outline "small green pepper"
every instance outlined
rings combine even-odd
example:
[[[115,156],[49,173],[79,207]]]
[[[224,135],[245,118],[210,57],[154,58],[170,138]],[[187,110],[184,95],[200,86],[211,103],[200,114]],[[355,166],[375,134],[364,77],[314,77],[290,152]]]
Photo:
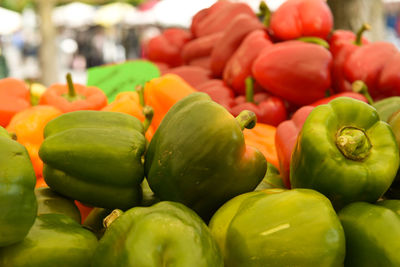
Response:
[[[144,177],[144,170],[142,159],[145,149],[144,129],[140,121],[134,117],[124,113],[86,110],[66,113],[54,119],[47,124],[44,131],[45,139],[40,148],[39,155],[44,163],[43,175],[46,182],[52,190],[83,203],[98,207],[127,209],[140,203],[142,195],[141,184]]]
[[[118,216],[118,213],[113,212],[110,216],[106,218],[106,222],[112,218],[111,223],[100,241],[93,258],[92,267],[117,267],[124,266],[147,267],[160,267],[167,266],[186,267],[190,266],[201,267],[218,267],[223,266],[223,260],[217,245],[206,225],[197,214],[185,206],[179,203],[169,202],[160,202],[150,207],[135,207]],[[117,214],[117,219],[113,218],[114,214]]]
[[[399,152],[396,141],[390,126],[385,122],[381,121],[375,109],[364,102],[349,98],[342,97],[333,100],[328,104],[315,107],[306,120],[298,137],[296,145],[292,155],[290,177],[292,188],[309,188],[317,190],[327,196],[333,203],[335,208],[339,209],[349,203],[357,201],[375,202],[384,194],[394,180],[399,164]]]
[[[20,241],[24,239],[33,224],[36,217],[37,205],[34,190],[36,179],[35,173],[26,148],[11,138],[11,136],[4,128],[0,127],[0,247],[7,246]]]

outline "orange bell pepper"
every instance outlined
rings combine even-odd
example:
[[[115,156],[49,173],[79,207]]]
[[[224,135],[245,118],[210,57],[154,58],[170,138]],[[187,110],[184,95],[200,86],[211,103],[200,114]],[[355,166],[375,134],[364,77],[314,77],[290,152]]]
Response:
[[[16,134],[18,142],[25,146],[30,156],[37,178],[40,178],[42,175],[43,163],[39,157],[38,152],[40,146],[43,141],[43,133],[45,125],[51,120],[56,117],[62,114],[60,110],[52,106],[38,105],[39,106],[34,106],[19,112],[12,118],[9,124],[6,129],[10,132]]]
[[[20,111],[30,107],[31,106],[30,99],[30,94],[29,90],[24,81],[19,80],[12,78],[6,78],[0,80],[0,126],[5,127],[8,125],[11,119],[14,115]]]
[[[275,142],[276,127],[266,124],[261,123],[257,123],[253,129],[245,129],[243,132],[245,139],[246,144],[258,148],[262,152],[268,162],[269,162],[279,169],[279,163],[276,149]]]
[[[158,78],[155,78],[146,83],[144,89],[144,95],[146,104],[150,106],[154,109],[154,116],[151,124],[156,130],[163,118],[170,108],[178,101],[188,95],[197,91],[193,88],[179,76],[174,74],[166,74]]]
[[[80,110],[99,110],[107,105],[107,98],[104,92],[100,89],[96,87],[91,86],[87,86],[73,83],[70,74],[67,74],[67,85],[63,84],[55,84],[49,87],[44,94],[40,97],[39,104],[44,105],[50,105],[55,107],[59,109],[63,112],[68,112]]]
[[[140,102],[139,94],[135,91],[136,92],[122,92],[118,94],[113,102],[106,106],[102,109],[103,111],[122,112],[133,116],[137,118],[142,122],[146,119],[142,111],[143,108]],[[150,141],[155,132],[154,127],[150,125],[145,134],[147,140]]]

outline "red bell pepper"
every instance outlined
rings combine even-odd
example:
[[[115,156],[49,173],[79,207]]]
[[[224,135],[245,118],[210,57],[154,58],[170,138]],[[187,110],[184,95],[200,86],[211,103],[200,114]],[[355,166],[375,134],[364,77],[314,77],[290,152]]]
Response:
[[[287,113],[284,101],[278,97],[272,96],[265,92],[253,94],[253,80],[249,76],[246,80],[246,96],[239,96],[235,99],[236,105],[231,107],[230,111],[234,116],[238,116],[241,111],[245,110],[249,110],[254,112],[257,117],[257,121],[263,123],[275,126],[277,126],[283,121],[287,119]]]
[[[380,75],[378,83],[379,93],[385,97],[394,96],[399,96],[400,94],[400,53],[397,53],[391,60],[386,63]]]
[[[351,82],[346,79],[344,71],[344,65],[348,59],[350,55],[362,45],[369,43],[368,40],[362,37],[363,32],[370,28],[368,24],[364,24],[357,33],[357,35],[350,31],[344,30],[336,30],[332,35],[329,41],[330,46],[330,50],[332,54],[333,58],[332,69],[332,87],[335,92],[351,91]]]
[[[210,64],[211,60],[210,56],[206,56],[208,57],[203,57],[195,59],[194,59],[187,64],[191,66],[196,66],[201,67],[205,69],[210,69]]]
[[[255,60],[252,66],[252,74],[255,79],[263,88],[271,93],[297,105],[306,105],[311,103],[324,97],[326,92],[331,86],[331,72],[332,57],[330,52],[325,48],[316,44],[297,41],[288,41],[275,44],[264,49]]]
[[[210,96],[212,100],[223,106],[228,110],[230,111],[231,106],[234,104],[234,94],[233,90],[226,85],[223,80],[215,79],[213,79],[196,86],[196,90],[206,93]]]
[[[380,77],[386,65],[388,65],[399,53],[395,45],[388,42],[375,42],[364,45],[353,52],[345,63],[344,68],[345,78],[351,82],[358,80],[361,80],[365,82],[373,99],[376,100],[395,95],[400,95],[400,88],[394,88],[394,91],[380,88]]]
[[[296,143],[297,137],[306,119],[314,107],[312,106],[303,106],[295,112],[290,120],[287,120],[279,124],[276,131],[275,139],[276,149],[279,161],[279,167],[280,173],[286,187],[291,189],[290,182],[290,169],[291,155]]]
[[[39,104],[44,105],[50,105],[55,107],[65,113],[68,112],[80,110],[99,110],[107,105],[107,98],[103,91],[96,87],[90,86],[86,86],[79,84],[74,84],[72,81],[71,75],[67,73],[67,85],[63,84],[55,84],[49,87],[39,100]]]
[[[186,64],[190,64],[190,62],[196,59],[210,56],[213,48],[217,41],[221,38],[223,33],[221,32],[220,32],[208,35],[194,39],[185,44],[182,50],[181,56],[183,60]]]
[[[12,78],[5,78],[0,80],[0,126],[5,127],[8,125],[11,119],[14,115],[20,111],[30,107],[31,105],[30,98],[30,94],[29,90],[26,85],[23,81]]]
[[[231,57],[227,63],[224,69],[223,75],[223,79],[228,85],[232,87],[235,92],[242,95],[245,94],[246,89],[245,82],[246,78],[251,75],[251,67],[255,59],[264,48],[272,44],[268,35],[265,30],[255,30],[247,35],[239,47]]]
[[[162,75],[169,73],[178,75],[179,76],[183,79],[190,85],[195,88],[199,85],[211,79],[211,71],[197,66],[190,66],[184,65],[186,66],[175,67],[177,68],[171,68],[164,71],[162,71]]]
[[[180,55],[183,47],[185,43],[192,39],[190,31],[184,29],[174,28],[168,28],[159,35],[149,40],[146,48],[147,56],[149,60],[167,63],[171,67],[175,67],[184,64]]]
[[[255,18],[256,16],[251,8],[248,4],[239,2],[232,2],[224,0],[220,1],[217,1],[217,3],[210,7],[210,14],[206,16],[198,22],[196,23],[194,31],[194,36],[199,37],[207,35],[218,32],[224,31],[228,24],[233,20],[240,14],[246,14]]]
[[[305,36],[312,36],[326,39],[332,30],[333,24],[333,15],[325,0],[289,0],[285,2],[272,14],[269,28],[271,31],[272,36],[278,40],[290,40]]]
[[[236,50],[240,45],[244,38],[250,33],[255,30],[261,30],[266,28],[259,20],[255,15],[239,14],[227,25],[222,37],[216,43],[212,51],[211,56],[211,70],[215,78],[216,77],[221,77],[224,70],[226,64],[230,58]]]

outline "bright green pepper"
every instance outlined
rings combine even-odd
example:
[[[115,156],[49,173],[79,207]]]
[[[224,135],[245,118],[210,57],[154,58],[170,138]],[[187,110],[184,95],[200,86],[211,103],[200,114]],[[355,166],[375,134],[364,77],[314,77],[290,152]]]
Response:
[[[165,266],[186,267],[190,266],[197,267],[216,267],[223,266],[223,260],[217,245],[206,225],[197,214],[185,206],[179,203],[169,202],[164,201],[156,204],[150,207],[137,207],[130,209],[115,219],[107,229],[103,237],[100,241],[93,258],[92,267],[100,267],[104,266],[109,267],[131,266],[140,267],[161,267]]]
[[[25,267],[72,267],[85,267],[89,266],[98,242],[96,236],[88,230],[85,229],[79,224],[67,215],[59,214],[49,214],[38,215],[34,224],[26,237],[22,242],[0,249],[0,266]]]
[[[47,124],[44,131],[45,139],[40,148],[39,155],[44,163],[43,174],[46,182],[52,190],[71,198],[96,207],[127,209],[140,203],[142,194],[140,185],[144,177],[144,170],[142,159],[145,149],[144,129],[140,121],[134,117],[124,113],[97,111],[77,111],[64,114],[54,119]]]
[[[388,120],[389,125],[391,126],[397,142],[399,149],[400,147],[400,111],[396,111],[398,112],[393,113]],[[398,171],[394,180],[390,187],[385,194],[385,197],[392,198],[400,199],[400,169],[398,169]]]
[[[37,215],[47,214],[51,213],[62,214],[66,215],[70,217],[80,224],[81,220],[81,216],[79,210],[72,199],[68,199],[58,194],[47,187],[43,187],[41,188],[35,188],[35,193],[38,204],[38,208]]]
[[[316,191],[308,189],[295,189],[291,190],[279,189],[268,189],[261,191],[251,192],[237,196],[226,203],[214,214],[209,225],[212,233],[223,253],[226,266],[232,267],[273,266],[343,266],[345,254],[345,239],[343,229],[337,216],[329,200],[324,196]]]
[[[379,115],[379,116],[383,121],[388,122],[390,118],[395,112],[400,110],[400,97],[398,96],[395,96],[391,97],[385,98],[374,103],[373,102],[373,107],[375,107]]]
[[[231,198],[239,194],[254,190],[263,178],[267,167],[267,163],[262,153],[256,149],[245,145],[242,129],[254,127],[256,120],[255,113],[248,111],[242,112],[236,119],[222,106],[212,101],[210,97],[204,93],[197,92],[189,95],[176,103],[167,113],[152,139],[145,157],[145,170],[147,179],[151,189],[160,199],[180,202],[195,210],[203,219],[209,219],[217,208]]]
[[[386,207],[384,202],[379,205],[376,205],[364,202],[356,202],[350,204],[342,209],[338,214],[344,229],[346,238],[346,253],[345,266],[358,267],[356,266],[369,267],[381,266],[390,267],[400,266],[400,244],[399,240],[400,232],[400,215],[390,208]]]
[[[335,208],[339,209],[349,203],[357,201],[375,202],[384,194],[391,184],[399,166],[399,151],[391,127],[385,122],[381,121],[375,109],[371,106],[363,102],[354,99],[341,97],[333,100],[328,104],[315,107],[306,120],[298,137],[296,145],[292,155],[291,166],[291,182],[292,188],[309,188],[317,190],[327,196],[333,203]]]
[[[26,148],[11,138],[11,136],[4,128],[0,127],[0,247],[6,246],[21,241],[27,235],[29,230],[33,224],[36,216],[37,206],[34,190],[36,179],[35,173]]]

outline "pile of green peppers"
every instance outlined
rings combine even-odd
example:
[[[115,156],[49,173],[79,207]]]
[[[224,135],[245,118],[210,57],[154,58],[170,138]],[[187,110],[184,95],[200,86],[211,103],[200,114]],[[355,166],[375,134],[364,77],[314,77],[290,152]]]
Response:
[[[175,266],[179,267],[260,266],[400,266],[400,201],[397,196],[396,177],[400,163],[400,113],[382,115],[379,104],[375,107],[351,98],[339,98],[313,109],[299,134],[291,163],[291,189],[285,188],[277,169],[268,163],[260,151],[245,144],[242,130],[256,126],[256,115],[250,111],[244,111],[235,118],[225,108],[214,102],[205,93],[194,93],[179,101],[169,110],[149,144],[144,137],[146,126],[136,118],[126,114],[101,111],[80,111],[66,113],[47,123],[39,154],[44,163],[44,178],[49,188],[35,188],[35,175],[26,149],[12,138],[6,130],[0,128],[0,201],[2,209],[0,216],[0,266],[26,267],[31,266],[93,266]],[[94,207],[88,217],[82,218],[75,201]]]

